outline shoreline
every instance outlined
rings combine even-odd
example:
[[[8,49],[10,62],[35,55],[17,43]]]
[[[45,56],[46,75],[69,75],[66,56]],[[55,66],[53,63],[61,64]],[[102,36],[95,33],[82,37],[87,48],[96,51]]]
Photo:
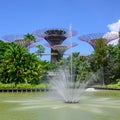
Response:
[[[91,88],[102,90],[120,90],[120,88],[116,88],[104,87],[93,87]]]
[[[41,89],[38,88],[34,89],[0,89],[0,94],[2,92],[6,92],[4,93],[8,92],[12,93],[10,92],[17,92],[15,93],[20,92],[45,92],[50,90],[46,89],[43,89],[39,88]]]
[[[23,88],[24,89],[20,88],[22,89],[16,89],[18,88],[14,89],[16,88],[11,89],[13,88],[9,89],[0,89],[0,93],[5,92],[6,93],[7,92],[11,92],[9,93],[13,92],[17,92],[15,93],[20,92],[43,92],[52,91],[49,89],[35,88],[32,89],[28,88],[29,89]],[[101,87],[86,87],[89,88],[93,88],[99,90],[120,90],[120,88],[115,88]]]

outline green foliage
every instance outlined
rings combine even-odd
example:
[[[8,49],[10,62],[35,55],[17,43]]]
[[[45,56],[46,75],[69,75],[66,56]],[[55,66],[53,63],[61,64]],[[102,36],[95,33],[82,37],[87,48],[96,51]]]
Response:
[[[25,83],[20,83],[15,86],[15,84],[13,83],[6,84],[0,83],[0,89],[44,89],[48,88],[48,85],[44,83],[41,83],[36,85]]]
[[[94,58],[95,62],[96,70],[100,69],[106,66],[107,64],[107,48],[106,50],[107,45],[106,44],[102,38],[100,38],[96,40],[95,45],[94,54]]]
[[[24,35],[24,39],[26,43],[26,47],[30,46],[31,42],[36,42],[36,40],[35,36],[29,33],[28,33]]]
[[[1,39],[0,41],[0,64],[3,60],[4,54],[9,45],[9,43],[4,43]]]
[[[27,83],[21,83],[17,84],[18,85],[14,88],[21,89],[28,89],[32,88],[32,85]]]
[[[42,57],[42,52],[43,54],[45,52],[45,48],[41,45],[37,45],[35,46],[39,49],[36,51],[37,56]]]
[[[120,88],[120,86],[116,84],[110,84],[105,87],[109,88]]]
[[[39,88],[44,89],[48,88],[47,84],[43,83],[33,86],[33,88],[38,88],[41,89]]]
[[[25,35],[24,36],[24,40],[28,43],[31,41],[36,42],[36,39],[32,34],[28,33]]]
[[[106,75],[105,80],[106,84],[113,83],[114,83],[117,78],[116,74],[117,76],[117,46],[116,46],[109,44],[111,45],[107,45],[107,66],[105,68],[105,77]]]
[[[86,76],[88,75],[91,70],[90,68],[90,64],[88,60],[87,56],[83,56],[79,54],[81,53],[77,52],[71,54],[73,55],[68,57],[66,62],[69,66],[69,69],[71,69],[71,67],[72,67],[72,72],[75,76],[74,77],[74,81],[78,81],[79,79],[84,80],[85,80]],[[71,62],[72,64],[72,66],[71,66]]]
[[[115,81],[117,81],[117,85],[120,86],[120,78]]]
[[[15,84],[14,83],[8,84],[6,84],[0,83],[0,89],[8,89],[16,87],[15,86]]]
[[[93,58],[94,56],[94,68],[95,66],[94,70],[97,71],[100,69],[104,71],[102,72],[103,74],[103,82],[104,80],[103,84],[106,84],[105,78],[106,80],[106,76],[105,72],[106,74],[106,69],[105,69],[107,65],[107,45],[103,38],[98,38],[100,39],[96,39],[94,51]]]
[[[68,64],[70,69],[71,63],[72,63],[73,72],[75,73],[74,80],[74,81],[78,81],[80,77],[83,81],[89,73],[94,71],[95,72],[99,70],[103,70],[105,83],[106,85],[110,84],[112,86],[120,86],[120,79],[119,81],[120,75],[120,39],[118,45],[115,46],[111,45],[106,45],[106,44],[103,39],[99,38],[101,39],[96,40],[95,44],[95,48],[94,53],[88,56],[83,56],[78,52],[73,53],[72,56],[72,61],[70,55],[68,58],[62,59],[56,64],[51,64],[51,63],[47,61],[39,60],[36,55],[36,53],[40,55],[41,58],[41,53],[44,53],[44,47],[40,45],[37,46],[38,49],[35,54],[30,54],[25,48],[15,44],[11,43],[5,43],[2,41],[0,41],[0,89],[2,85],[5,88],[15,88],[13,87],[22,88],[31,88],[35,87],[37,88],[41,87],[44,88],[47,86],[43,83],[46,82],[46,76],[48,71],[52,70],[56,70],[56,65],[63,65],[65,60],[65,64]],[[28,44],[32,41],[36,42],[35,41],[35,37],[33,35],[28,33],[24,37],[24,38]],[[96,79],[96,82],[103,78],[101,77],[100,79]]]
[[[20,83],[39,84],[40,83],[44,73],[45,73],[48,66],[46,62],[42,61],[41,61],[37,58],[35,54],[31,54],[23,47],[18,46],[20,45],[13,44],[9,44],[8,47],[4,53],[3,57],[2,62],[0,65],[0,82],[5,83],[15,83],[15,85],[19,84]]]
[[[118,71],[117,74],[120,79],[120,30],[119,32],[119,38],[117,48],[118,48],[117,51],[117,67]]]

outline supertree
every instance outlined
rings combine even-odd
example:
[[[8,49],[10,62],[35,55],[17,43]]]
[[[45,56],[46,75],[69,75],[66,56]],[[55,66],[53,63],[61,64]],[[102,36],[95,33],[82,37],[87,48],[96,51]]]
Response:
[[[31,41],[29,44],[24,40],[24,35],[18,34],[20,35],[16,35],[11,34],[7,35],[2,36],[2,39],[7,42],[13,43],[21,46],[26,47],[26,49],[29,49],[35,46],[34,44],[35,43]]]
[[[52,55],[56,55],[57,59],[57,61],[63,58],[63,56],[66,50],[67,50],[78,45],[77,43],[71,43],[73,44],[68,45],[70,44],[64,44],[51,46],[48,44],[46,44],[44,45],[52,49],[58,53],[55,54],[53,53]]]
[[[110,32],[106,33],[96,33],[88,34],[80,36],[79,37],[78,39],[82,41],[84,41],[88,43],[94,48],[95,48],[95,43],[97,39],[102,38],[103,38],[103,39],[107,44],[113,40],[117,39],[118,37],[118,33],[114,32]]]
[[[64,53],[63,51],[65,51],[67,49],[64,45],[64,47],[60,47],[60,45],[68,38],[72,37],[72,36],[76,35],[76,32],[71,30],[71,29],[66,30],[68,29],[46,29],[42,30],[36,30],[34,33],[35,36],[41,38],[45,39],[48,43],[47,47],[48,45],[51,49],[51,61],[52,63],[56,63],[56,61],[57,61],[61,58],[60,56]],[[65,49],[61,51],[63,52],[60,52],[60,48],[63,49],[63,48]]]

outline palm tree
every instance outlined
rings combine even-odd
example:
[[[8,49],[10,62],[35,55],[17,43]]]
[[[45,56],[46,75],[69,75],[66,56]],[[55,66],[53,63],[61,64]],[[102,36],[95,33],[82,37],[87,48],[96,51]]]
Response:
[[[35,36],[31,35],[33,34],[27,33],[28,34],[24,35],[24,39],[27,44],[26,48],[27,47],[29,47],[31,43],[32,42],[36,42],[36,40]]]

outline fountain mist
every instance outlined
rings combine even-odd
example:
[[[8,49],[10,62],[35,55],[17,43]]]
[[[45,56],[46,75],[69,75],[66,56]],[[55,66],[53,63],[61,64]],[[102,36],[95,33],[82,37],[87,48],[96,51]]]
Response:
[[[77,103],[79,102],[78,91],[79,93],[78,89],[78,85],[77,88],[75,84],[77,84],[73,82],[73,75],[72,71],[73,73],[72,66],[73,68],[72,61],[72,55],[71,53],[70,60],[70,67],[67,67],[65,63],[64,66],[65,67],[61,66],[57,71],[56,73],[55,71],[55,74],[51,82],[52,86],[52,90],[53,88],[58,94],[59,95],[61,96],[63,101],[66,103]],[[70,25],[68,32],[69,35],[68,35],[70,39],[69,39],[70,41],[71,46],[72,44],[72,26]],[[72,49],[71,52],[72,54]]]
[[[85,88],[87,88],[89,83],[94,80],[96,79],[96,74],[97,76],[98,72],[94,74],[91,74],[91,73],[86,77],[83,79],[82,74],[76,77],[76,67],[74,63],[73,65],[73,57],[72,50],[71,48],[69,59],[69,63],[64,62],[63,61],[64,65],[62,65],[58,68],[56,72],[54,72],[54,76],[52,78],[51,83],[52,89],[58,93],[62,98],[62,100],[66,103],[78,103],[80,100],[81,96],[85,90]],[[67,32],[71,35],[69,35],[70,37],[70,42],[72,45],[72,29],[70,25],[69,32]],[[81,68],[81,72],[85,71],[84,70],[84,69],[86,62],[82,61],[80,66]],[[81,56],[78,56],[78,60],[79,58]]]

